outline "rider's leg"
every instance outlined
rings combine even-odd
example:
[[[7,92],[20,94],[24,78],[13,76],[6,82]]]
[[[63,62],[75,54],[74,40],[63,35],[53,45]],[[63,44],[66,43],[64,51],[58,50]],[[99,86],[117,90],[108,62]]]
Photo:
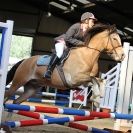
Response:
[[[63,53],[65,46],[65,45],[64,41],[59,41],[61,42],[57,42],[55,45],[56,54],[52,54],[51,59],[46,72],[44,76],[45,78],[50,79],[51,79],[51,76],[54,69],[56,65],[59,61]]]
[[[44,76],[45,78],[50,79],[51,79],[51,76],[54,69],[59,60],[59,58],[55,55],[57,54],[52,54],[51,57],[51,59],[46,72]]]

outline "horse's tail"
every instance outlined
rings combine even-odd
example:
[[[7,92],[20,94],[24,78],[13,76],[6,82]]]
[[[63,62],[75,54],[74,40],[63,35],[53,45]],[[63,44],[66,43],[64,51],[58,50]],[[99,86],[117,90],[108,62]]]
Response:
[[[8,71],[6,81],[6,85],[7,85],[12,81],[16,71],[19,66],[24,60],[22,60],[18,62]]]

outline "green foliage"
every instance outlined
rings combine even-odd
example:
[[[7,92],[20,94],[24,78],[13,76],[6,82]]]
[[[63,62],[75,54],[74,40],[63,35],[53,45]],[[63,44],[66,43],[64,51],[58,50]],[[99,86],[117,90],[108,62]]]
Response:
[[[31,56],[32,41],[32,38],[31,37],[19,36],[13,35],[12,38],[11,46],[10,53],[10,57],[15,57],[16,58],[23,59]]]

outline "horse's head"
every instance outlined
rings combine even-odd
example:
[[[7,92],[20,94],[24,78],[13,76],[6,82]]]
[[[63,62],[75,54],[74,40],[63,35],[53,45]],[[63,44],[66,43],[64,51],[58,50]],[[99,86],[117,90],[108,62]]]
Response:
[[[94,49],[100,52],[104,51],[115,60],[117,61],[121,61],[123,60],[125,56],[121,41],[120,36],[118,35],[116,27],[113,25],[98,24],[93,27],[93,28],[88,31],[88,36],[86,38],[86,44],[92,49]]]
[[[120,37],[117,32],[116,28],[113,24],[111,27],[110,25],[110,28],[107,33],[107,40],[104,41],[106,41],[105,44],[105,50],[109,56],[111,56],[114,60],[118,61],[122,61],[123,60],[125,56],[121,41]]]

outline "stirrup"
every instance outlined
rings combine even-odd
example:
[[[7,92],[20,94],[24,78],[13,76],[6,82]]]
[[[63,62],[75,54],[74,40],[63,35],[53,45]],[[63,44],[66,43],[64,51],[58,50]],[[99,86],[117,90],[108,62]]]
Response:
[[[51,79],[52,72],[49,70],[45,72],[47,73],[44,74],[44,76],[46,79]]]

